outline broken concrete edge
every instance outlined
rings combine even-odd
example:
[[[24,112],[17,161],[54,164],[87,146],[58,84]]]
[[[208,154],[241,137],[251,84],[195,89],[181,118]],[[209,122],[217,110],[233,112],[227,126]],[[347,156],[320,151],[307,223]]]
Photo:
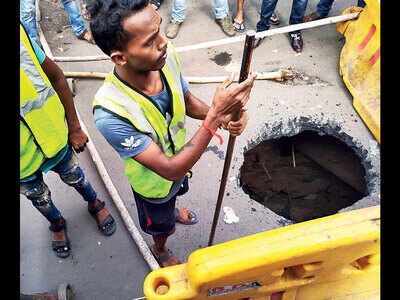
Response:
[[[235,176],[236,180],[228,183],[230,185],[235,184],[235,192],[240,194],[240,197],[250,198],[242,189],[240,185],[240,169],[244,161],[244,153],[254,148],[262,142],[287,136],[288,137],[296,135],[306,130],[311,130],[316,132],[321,135],[330,135],[340,140],[353,150],[360,159],[365,171],[365,180],[367,184],[367,195],[352,205],[342,209],[337,212],[338,213],[380,204],[380,151],[378,143],[373,139],[372,134],[368,144],[362,143],[361,140],[348,134],[343,127],[338,121],[330,119],[323,119],[319,116],[315,118],[311,116],[307,117],[302,116],[289,118],[285,121],[265,122],[258,127],[254,134],[247,139],[238,139],[235,153],[232,162],[232,167],[230,177]],[[285,226],[294,223],[290,220],[288,220],[281,216],[277,215],[277,221]],[[286,222],[279,221],[280,217]],[[256,201],[252,199],[249,201]]]

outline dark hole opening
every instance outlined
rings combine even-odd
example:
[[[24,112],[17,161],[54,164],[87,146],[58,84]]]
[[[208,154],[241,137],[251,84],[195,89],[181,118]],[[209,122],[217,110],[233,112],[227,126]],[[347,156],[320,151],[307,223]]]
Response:
[[[327,135],[321,136],[313,131],[304,131],[297,135],[263,142],[244,154],[244,162],[240,170],[240,182],[245,193],[277,214],[295,222],[301,222],[334,214],[339,210],[349,206],[366,196],[365,171],[361,164],[361,160],[350,147],[335,137]]]

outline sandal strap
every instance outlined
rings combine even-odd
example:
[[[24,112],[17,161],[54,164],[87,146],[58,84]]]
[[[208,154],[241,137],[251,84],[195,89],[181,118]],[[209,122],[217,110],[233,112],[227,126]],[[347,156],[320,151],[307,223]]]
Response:
[[[93,215],[97,214],[97,213],[105,207],[105,202],[100,200],[98,200],[98,204],[92,208],[88,207],[89,214],[90,213]]]
[[[66,228],[66,221],[62,216],[61,219],[61,224],[56,224],[59,222],[51,222],[49,228],[50,231],[55,232],[59,232],[64,229]]]
[[[167,252],[168,253],[166,253],[158,258],[158,262],[161,264],[169,260],[170,257],[174,255],[173,254],[171,250],[169,248]]]
[[[97,212],[98,212],[105,207],[105,202],[100,200],[98,200],[99,204],[92,208],[90,209],[88,206],[88,210],[91,215],[96,221],[98,228],[102,233],[106,235],[110,235],[113,234],[116,228],[116,224],[114,219],[110,213],[106,216],[104,220],[100,223],[97,216]]]
[[[64,250],[64,247],[68,247],[68,250],[65,251],[68,251],[69,249],[69,242],[67,241],[52,241],[52,246],[53,250],[57,251],[58,249],[63,248]]]
[[[103,228],[104,230],[106,226],[110,225],[114,222],[114,218],[110,215],[108,215],[101,224],[98,224],[98,227],[103,230]]]

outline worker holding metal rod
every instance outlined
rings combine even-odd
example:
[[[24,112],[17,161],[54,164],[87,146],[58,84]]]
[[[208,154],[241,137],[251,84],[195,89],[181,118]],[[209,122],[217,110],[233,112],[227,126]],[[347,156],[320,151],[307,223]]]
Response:
[[[95,42],[105,54],[109,55],[115,65],[96,94],[93,103],[94,118],[96,126],[108,142],[118,153],[126,165],[125,171],[131,186],[136,204],[141,230],[153,236],[154,244],[150,247],[154,256],[162,267],[174,265],[181,263],[166,246],[167,238],[175,232],[175,223],[193,224],[199,221],[195,211],[184,208],[175,208],[176,197],[188,191],[187,173],[200,158],[214,135],[222,141],[217,131],[220,126],[236,136],[242,133],[247,123],[248,117],[244,107],[248,100],[256,76],[252,74],[240,84],[233,86],[233,75],[216,88],[211,107],[193,95],[189,90],[186,82],[181,73],[179,59],[173,46],[168,42],[160,31],[161,17],[148,0],[113,1],[101,0],[92,3],[88,8],[91,17],[90,26]],[[185,122],[186,115],[192,118],[203,120],[202,125],[191,139],[187,142]],[[236,122],[231,119],[240,112],[240,117]]]

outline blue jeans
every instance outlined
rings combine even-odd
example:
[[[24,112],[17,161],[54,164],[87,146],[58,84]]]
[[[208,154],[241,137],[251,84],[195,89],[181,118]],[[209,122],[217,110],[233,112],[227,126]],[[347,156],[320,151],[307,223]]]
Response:
[[[278,0],[263,0],[261,8],[261,16],[259,22],[257,23],[256,30],[258,32],[268,30],[270,27],[269,20],[272,14],[275,10]],[[293,0],[292,6],[289,23],[290,25],[302,23],[306,9],[308,0]],[[300,31],[293,32],[296,33]]]
[[[36,0],[20,0],[20,19],[26,30],[29,37],[37,42],[36,12],[35,8],[35,4]],[[74,32],[76,36],[80,36],[84,32],[86,28],[82,17],[77,4],[75,0],[61,0],[62,3],[68,15],[70,23]]]
[[[320,18],[324,18],[328,16],[330,10],[334,1],[335,0],[320,0],[318,4],[317,5],[317,14]]]
[[[327,17],[334,1],[335,0],[320,0],[318,4],[317,5],[317,14],[320,18],[324,18]],[[357,2],[357,6],[362,7],[366,6],[365,5],[365,2],[362,0],[358,0]]]
[[[174,0],[172,13],[171,15],[174,20],[179,22],[183,22],[185,17],[185,11],[187,4],[187,0]],[[228,1],[226,0],[214,0],[215,4],[215,9],[214,11],[216,20],[217,19],[221,19],[227,16],[229,12]]]
[[[70,186],[75,188],[84,200],[91,203],[95,200],[97,196],[91,185],[87,180],[82,170],[79,166],[78,158],[70,146],[64,158],[54,167],[51,170],[57,173],[60,177],[62,181]],[[48,187],[44,182],[42,172],[39,170],[36,174],[36,178],[30,181],[24,182],[20,182],[20,193],[26,196],[30,201],[31,199],[33,205],[49,222],[53,223],[61,218],[61,213],[54,205],[51,198],[51,193]]]

